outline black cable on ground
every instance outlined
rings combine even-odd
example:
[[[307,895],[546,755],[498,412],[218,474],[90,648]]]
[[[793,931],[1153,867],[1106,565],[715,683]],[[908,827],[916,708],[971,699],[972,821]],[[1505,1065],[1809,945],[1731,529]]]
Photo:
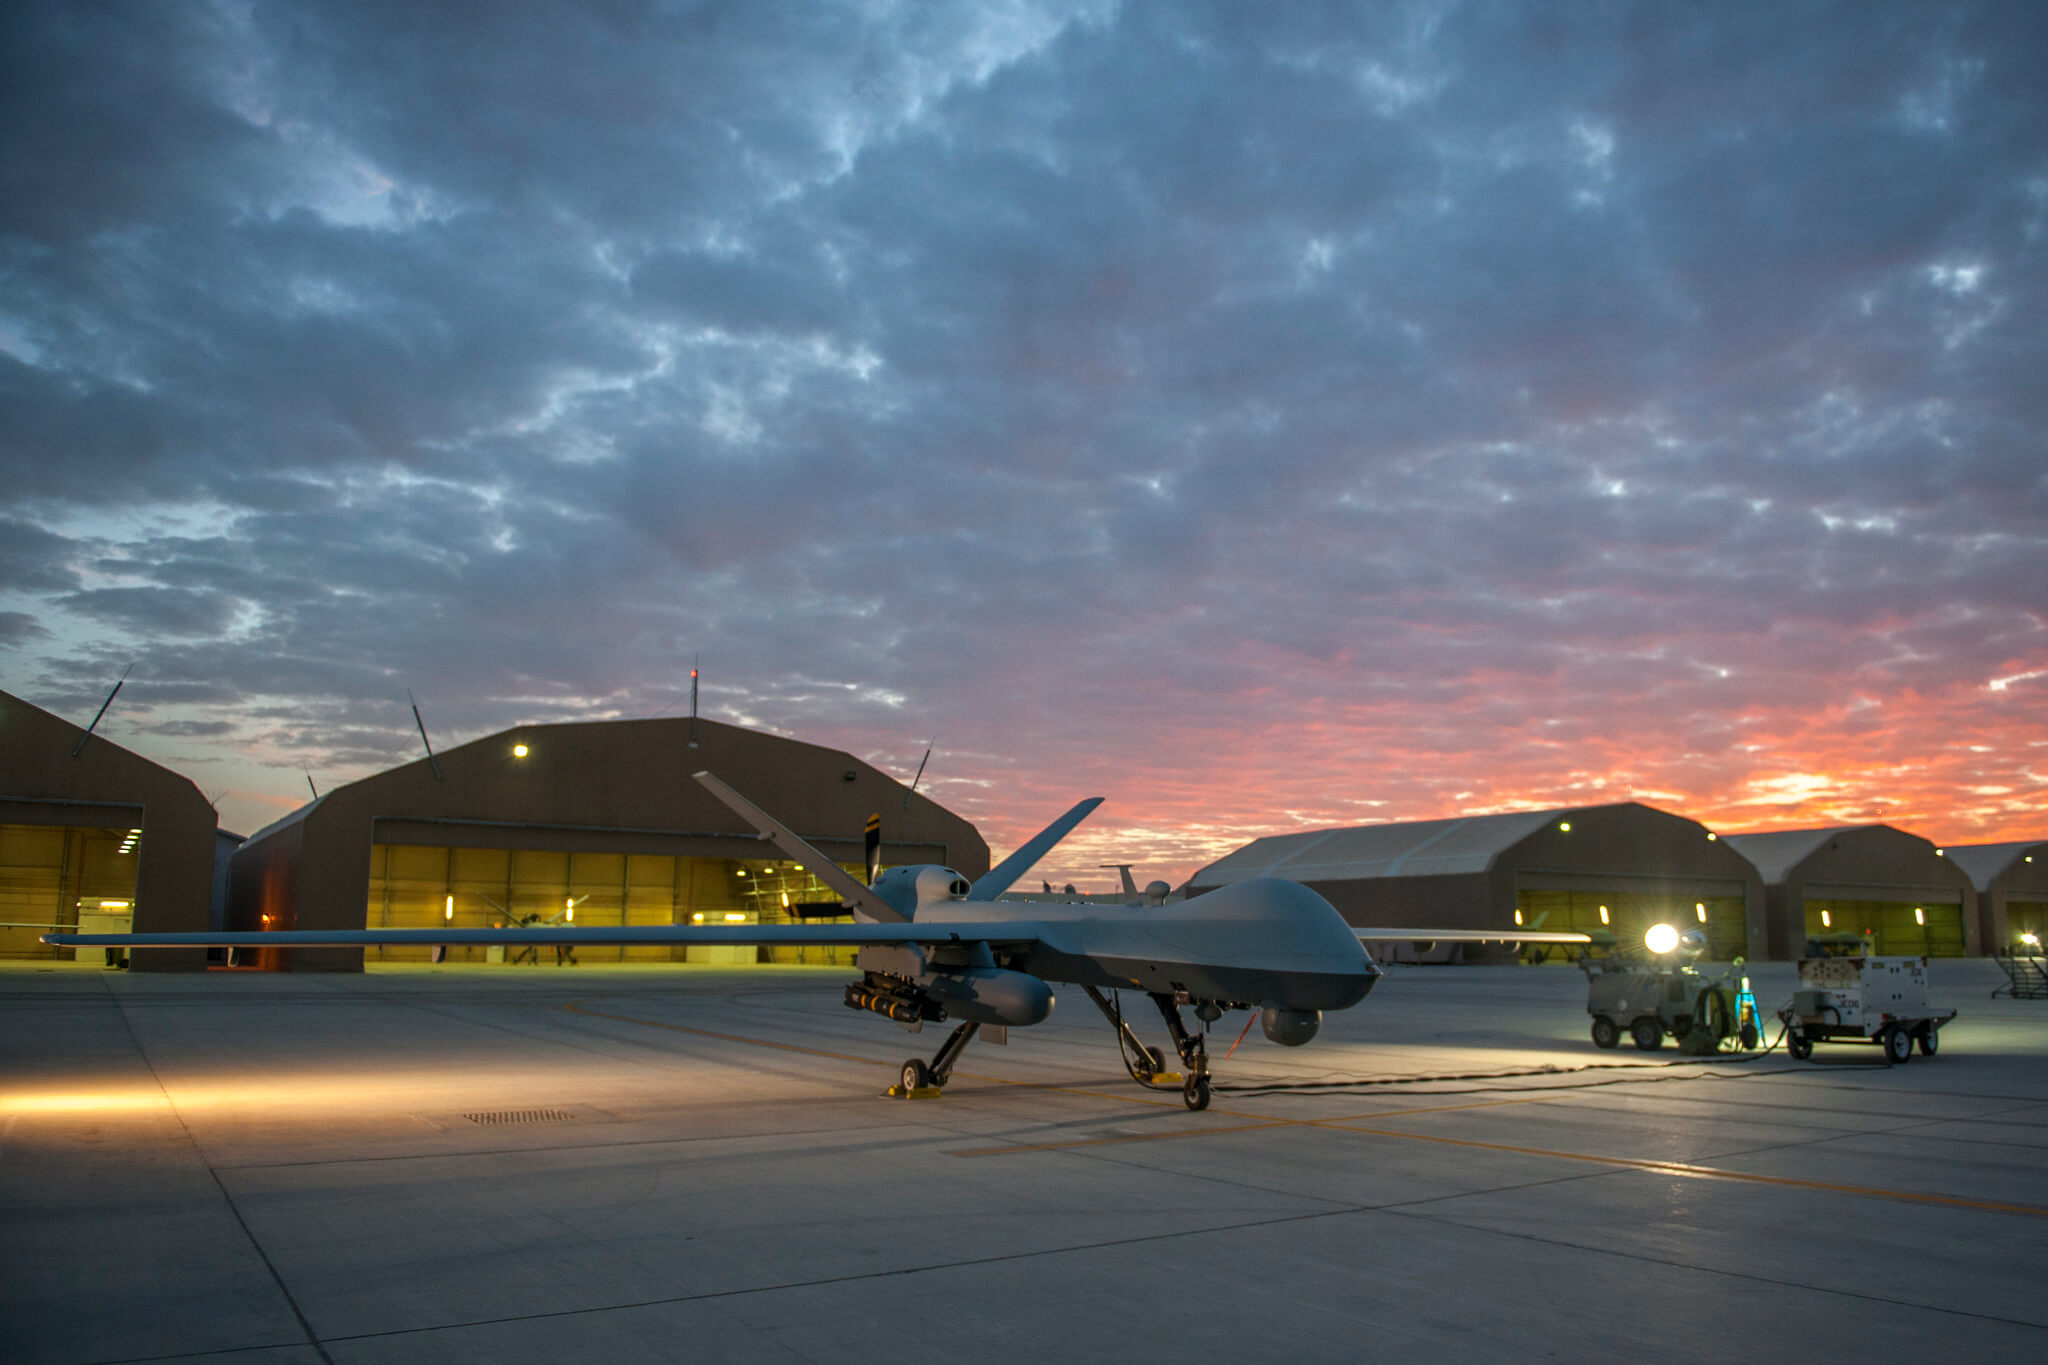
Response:
[[[1780,1016],[1780,1033],[1762,1049],[1733,1054],[1714,1053],[1665,1062],[1591,1062],[1573,1066],[1547,1066],[1490,1072],[1344,1079],[1320,1081],[1227,1084],[1212,1081],[1212,1090],[1247,1096],[1261,1095],[1339,1093],[1394,1087],[1475,1080],[1508,1080],[1530,1077],[1571,1075],[1587,1071],[1670,1072],[1679,1068],[1738,1065],[1762,1060],[1779,1048],[1790,1029]],[[1560,1090],[1690,1079],[1740,1079],[1742,1075],[1708,1071],[1692,1075],[1650,1075],[1551,1085],[1499,1086],[1428,1092],[1448,1095],[1527,1092],[1553,1089]],[[1833,1069],[1891,1069],[1893,1064],[1887,1059],[1877,1061],[1807,1062],[1798,1067],[1751,1074],[1775,1075],[1796,1074],[1805,1067],[1824,1066]]]

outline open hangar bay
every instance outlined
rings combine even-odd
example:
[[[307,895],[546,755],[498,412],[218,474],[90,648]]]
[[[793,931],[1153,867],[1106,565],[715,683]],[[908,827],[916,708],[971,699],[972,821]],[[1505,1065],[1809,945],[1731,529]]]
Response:
[[[2039,1358],[2048,1338],[2037,1274],[2048,1257],[2048,1038],[2039,1003],[1989,999],[1998,968],[1978,959],[1938,963],[1937,990],[1963,1011],[1937,1056],[1886,1069],[1874,1049],[1825,1048],[1808,1064],[1599,1054],[1585,1041],[1584,982],[1571,969],[1401,968],[1298,1053],[1246,1038],[1205,1115],[1129,1085],[1100,1021],[1068,1000],[1047,1024],[971,1050],[943,1100],[879,1098],[914,1039],[837,1003],[842,971],[812,967],[392,967],[355,974],[122,974],[14,963],[0,973],[1,1356],[11,1361],[390,1361],[990,1359],[1393,1360],[1815,1358],[1853,1342],[1858,1359]],[[1790,966],[1756,968],[1767,1008],[1791,992]]]

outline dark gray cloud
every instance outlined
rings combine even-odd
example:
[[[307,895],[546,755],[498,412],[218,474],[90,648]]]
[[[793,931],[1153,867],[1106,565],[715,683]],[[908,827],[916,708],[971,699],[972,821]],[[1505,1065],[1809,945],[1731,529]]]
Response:
[[[38,619],[26,612],[0,612],[0,646],[11,648],[24,646],[32,642],[51,638],[50,632],[40,625]]]
[[[704,4],[94,6],[30,3],[11,10],[0,55],[0,646],[5,685],[50,705],[90,709],[129,662],[131,722],[171,759],[244,763],[246,791],[290,800],[297,766],[349,770],[410,756],[408,687],[451,739],[526,718],[673,712],[701,654],[715,711],[911,765],[934,733],[954,747],[940,790],[1001,832],[1080,782],[1110,787],[1167,860],[1255,829],[1636,786],[1735,812],[1831,771],[1861,800],[1910,771],[1961,782],[1931,716],[1991,737],[1974,782],[2039,794],[2023,734],[2043,721],[2041,688],[1991,682],[2048,668],[2043,256],[2048,239],[2048,22],[2031,7],[1384,5],[1364,11],[1163,4],[817,7]],[[1249,810],[1212,809],[1226,772]]]

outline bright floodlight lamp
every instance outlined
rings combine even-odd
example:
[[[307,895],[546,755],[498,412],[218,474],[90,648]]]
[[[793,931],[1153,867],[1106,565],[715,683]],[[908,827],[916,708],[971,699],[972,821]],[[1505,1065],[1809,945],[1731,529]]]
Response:
[[[2030,947],[2038,948],[2040,945],[2040,938],[2035,934],[2029,932],[2020,934],[2020,942]]]
[[[529,747],[523,743],[513,745],[512,751],[514,758],[523,758],[529,755]]]
[[[1645,945],[1652,954],[1662,956],[1670,954],[1678,948],[1680,940],[1679,930],[1669,924],[1659,923],[1650,927],[1645,936]]]

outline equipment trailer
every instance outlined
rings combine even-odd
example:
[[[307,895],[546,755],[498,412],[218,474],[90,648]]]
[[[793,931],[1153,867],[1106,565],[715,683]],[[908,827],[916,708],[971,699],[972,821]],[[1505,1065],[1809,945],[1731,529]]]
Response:
[[[1888,1061],[1900,1065],[1911,1059],[1915,1045],[1925,1057],[1937,1053],[1939,1030],[1956,1016],[1955,1009],[1933,1010],[1927,1000],[1927,959],[1923,957],[1822,957],[1806,957],[1799,961],[1799,987],[1790,1005],[1779,1012],[1789,1056],[1802,1060],[1810,1057],[1816,1041],[1873,1042],[1883,1045]]]

